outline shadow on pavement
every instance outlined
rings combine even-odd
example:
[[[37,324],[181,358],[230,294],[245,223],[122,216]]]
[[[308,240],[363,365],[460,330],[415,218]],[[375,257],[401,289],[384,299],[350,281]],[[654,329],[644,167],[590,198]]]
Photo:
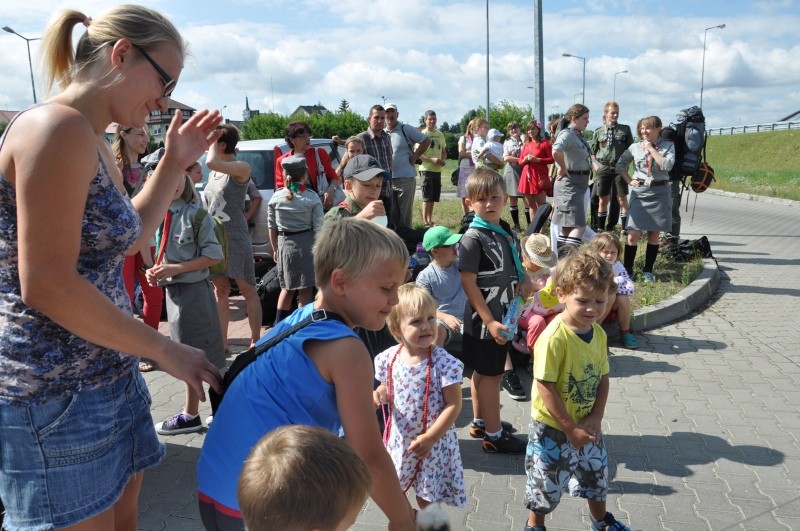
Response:
[[[701,433],[685,432],[675,432],[667,436],[608,435],[605,440],[609,455],[609,476],[615,485],[624,493],[647,493],[655,495],[670,494],[676,492],[671,486],[653,484],[659,479],[651,475],[662,475],[679,478],[691,478],[695,473],[690,467],[725,461],[759,467],[775,466],[783,462],[785,457],[782,452],[764,447],[745,444],[735,445],[720,437]],[[633,476],[641,476],[645,474],[641,481],[632,481]]]

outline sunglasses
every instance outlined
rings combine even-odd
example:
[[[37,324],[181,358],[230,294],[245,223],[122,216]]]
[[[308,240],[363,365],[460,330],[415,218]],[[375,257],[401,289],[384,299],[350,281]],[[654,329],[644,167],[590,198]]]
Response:
[[[161,79],[163,86],[163,90],[162,97],[169,97],[176,87],[176,81],[154,60],[150,57],[144,49],[137,45],[133,44],[133,47],[137,49],[152,66],[156,71]]]

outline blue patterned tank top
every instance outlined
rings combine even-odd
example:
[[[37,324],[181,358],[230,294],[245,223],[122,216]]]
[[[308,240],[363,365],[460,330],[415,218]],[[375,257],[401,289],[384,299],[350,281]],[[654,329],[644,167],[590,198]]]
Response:
[[[25,305],[22,300],[18,270],[18,246],[16,190],[0,171],[0,405],[31,405],[108,385],[134,368],[138,359],[113,350],[101,347],[74,335],[39,312]],[[141,220],[128,197],[118,192],[98,151],[99,169],[89,186],[82,226],[80,251],[76,267],[79,273],[110,299],[119,308],[130,315],[131,309],[121,273],[124,255],[141,233]],[[5,133],[0,140],[0,150],[5,138]],[[6,129],[6,134],[13,124],[13,119]]]

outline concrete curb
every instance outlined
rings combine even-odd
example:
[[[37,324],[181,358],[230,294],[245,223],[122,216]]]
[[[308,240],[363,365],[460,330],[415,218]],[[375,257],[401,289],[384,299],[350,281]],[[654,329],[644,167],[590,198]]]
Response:
[[[745,200],[754,201],[772,204],[776,204],[793,207],[800,208],[800,201],[751,194],[743,193],[736,193],[710,188],[703,192],[721,196],[738,198]]]
[[[695,280],[677,294],[658,303],[635,311],[631,323],[632,330],[639,332],[659,327],[683,318],[707,302],[716,292],[720,283],[720,277],[718,265],[714,258],[703,259],[704,268]]]

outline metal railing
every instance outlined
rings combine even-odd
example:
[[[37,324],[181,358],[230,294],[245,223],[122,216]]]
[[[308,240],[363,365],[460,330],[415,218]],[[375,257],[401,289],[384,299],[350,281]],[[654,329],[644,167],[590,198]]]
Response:
[[[800,130],[800,122],[796,121],[783,122],[737,126],[714,128],[710,128],[706,131],[709,136],[718,135],[728,135],[786,130]]]

